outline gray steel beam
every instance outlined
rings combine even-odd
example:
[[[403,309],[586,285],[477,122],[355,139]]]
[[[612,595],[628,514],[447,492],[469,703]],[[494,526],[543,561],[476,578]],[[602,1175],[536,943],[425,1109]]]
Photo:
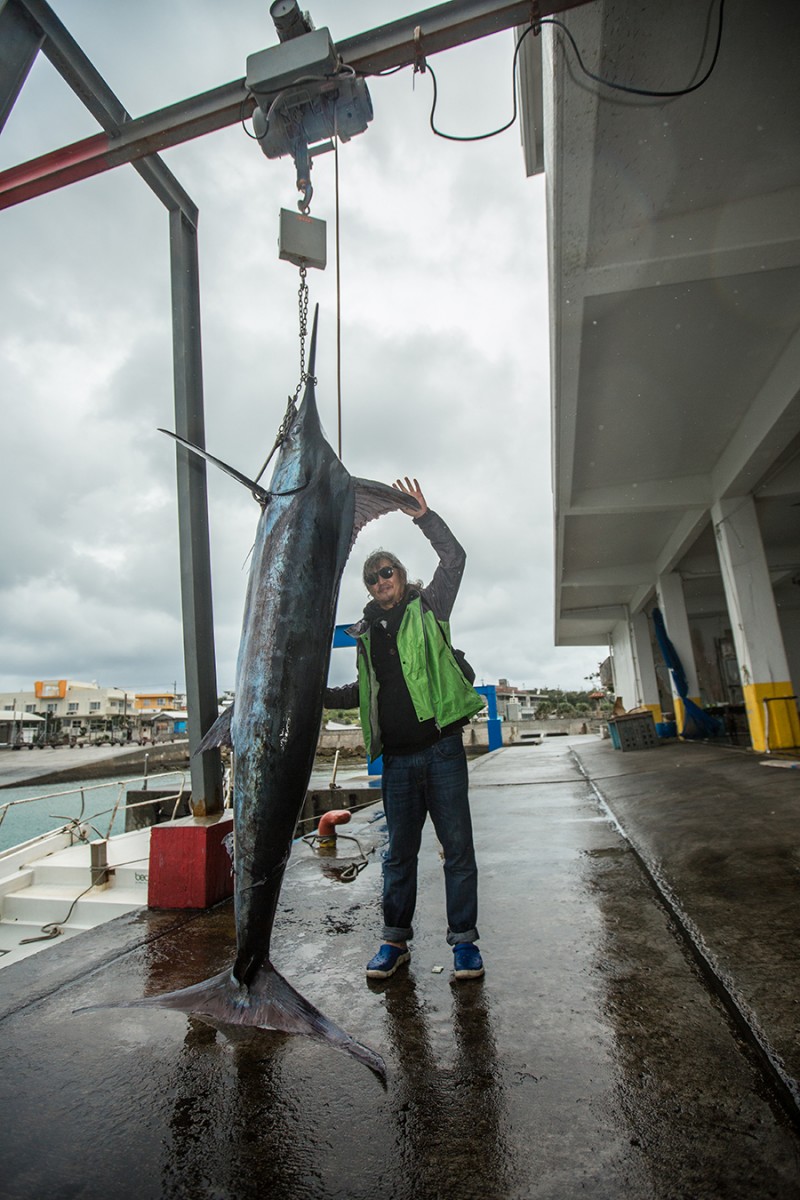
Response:
[[[0,209],[9,206],[60,187],[224,127],[234,124],[251,113],[254,105],[242,78],[148,115],[128,121],[115,136],[88,138],[50,154],[0,173]],[[345,63],[364,75],[417,61],[416,28],[421,30],[419,49],[425,55],[435,54],[548,14],[560,12],[595,0],[541,0],[535,5],[529,2],[511,4],[500,0],[454,0],[340,42],[337,47]],[[45,0],[19,0],[25,4],[42,5]]]
[[[9,0],[41,34],[42,51],[105,131],[110,134],[112,143],[120,135],[120,129],[132,119],[122,103],[45,0]],[[190,214],[196,211],[193,202],[169,169],[157,156],[133,161],[133,166],[169,210],[178,207]]]
[[[217,687],[213,629],[205,463],[179,449],[177,467],[182,610],[190,753],[217,718]],[[132,163],[137,171],[169,211],[172,284],[172,306],[176,428],[185,437],[204,446],[204,430],[196,206],[169,169],[156,155]],[[2,89],[6,84],[9,111],[40,47],[110,137],[99,135],[103,142],[113,141],[130,119],[127,110],[44,0],[7,0],[0,9],[0,65],[10,64],[8,72],[0,75],[0,103],[5,99]],[[221,768],[218,749],[191,758],[192,804],[197,815],[218,811],[222,808]],[[13,58],[6,46],[6,34],[15,51]]]
[[[198,456],[176,446],[177,467],[180,558],[189,742],[191,752],[217,718],[218,710],[215,662],[206,478],[206,463]],[[170,211],[170,236],[176,433],[201,447],[205,446],[200,325],[199,273],[196,226],[182,211]],[[223,809],[219,752],[215,750],[191,757],[192,805],[195,817]]]
[[[34,23],[29,20],[25,12],[15,0],[0,0],[0,132],[2,130],[42,44],[43,36]]]
[[[369,74],[416,63],[419,49],[425,56],[436,54],[519,25],[527,25],[536,19],[583,5],[591,0],[543,0],[511,3],[501,0],[453,0],[424,10],[337,43],[342,59],[360,73]],[[414,36],[417,29],[421,31],[419,44]]]

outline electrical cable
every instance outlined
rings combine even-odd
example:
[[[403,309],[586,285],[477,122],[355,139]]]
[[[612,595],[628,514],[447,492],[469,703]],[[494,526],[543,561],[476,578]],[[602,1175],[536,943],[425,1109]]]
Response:
[[[241,101],[239,112],[239,120],[242,128],[246,135],[253,140],[263,140],[257,135],[250,132],[245,123],[247,118],[244,111],[245,105],[249,99],[256,100],[252,93],[248,93]],[[257,101],[255,106],[257,106]],[[250,115],[252,116],[252,111]]]
[[[263,141],[269,132],[270,120],[275,109],[280,100],[285,96],[303,85],[316,83],[323,84],[336,81],[340,76],[358,77],[358,72],[348,64],[341,62],[339,68],[331,74],[302,76],[292,81],[292,83],[276,92],[265,115],[266,125],[264,132],[260,135],[250,132],[245,123],[244,107],[248,100],[254,100],[254,108],[262,108],[254,92],[250,91],[241,101],[239,112],[240,123],[247,136],[252,140]]]
[[[541,18],[533,24],[537,32],[543,24],[553,25],[565,33],[573,48],[580,68],[587,77],[600,84],[629,94],[659,98],[673,98],[683,96],[697,90],[707,81],[714,69],[718,58],[721,43],[725,0],[719,0],[719,17],[716,43],[711,63],[704,76],[700,80],[686,88],[662,91],[645,89],[619,83],[605,78],[590,71],[583,62],[576,42],[571,32],[564,22],[554,17]]]
[[[513,114],[508,122],[495,130],[486,133],[473,135],[455,135],[446,133],[438,129],[433,121],[438,100],[438,87],[435,73],[429,63],[425,64],[427,70],[430,74],[433,82],[433,102],[429,119],[430,126],[434,134],[446,140],[461,142],[471,142],[483,140],[496,136],[510,128],[515,123],[517,116],[516,73],[519,52],[524,40],[530,32],[535,32],[536,27],[532,23],[524,31],[518,40],[514,52],[512,68],[512,84]]]
[[[573,48],[580,69],[588,78],[601,85],[630,94],[656,98],[674,98],[690,94],[705,84],[710,77],[717,63],[722,40],[725,0],[719,0],[719,15],[716,41],[710,65],[701,79],[685,88],[661,91],[641,88],[616,82],[590,71],[585,65],[574,37],[564,22],[554,17],[541,18],[531,23],[523,32],[516,43],[512,68],[513,96],[513,114],[508,122],[496,129],[486,133],[473,135],[455,135],[447,133],[437,128],[434,120],[438,99],[438,85],[435,73],[429,63],[424,64],[433,81],[433,100],[429,121],[433,134],[447,140],[465,142],[485,140],[506,131],[515,123],[518,114],[516,80],[519,50],[526,36],[532,32],[538,37],[543,25],[548,24],[555,26],[565,34]],[[378,78],[393,74],[411,64],[406,65],[374,73]]]

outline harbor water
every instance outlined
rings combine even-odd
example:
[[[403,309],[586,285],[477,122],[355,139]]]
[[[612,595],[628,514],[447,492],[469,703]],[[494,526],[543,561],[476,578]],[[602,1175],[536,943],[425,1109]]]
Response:
[[[128,789],[142,788],[142,777],[121,779],[117,777],[105,780],[91,779],[65,783],[35,783],[25,786],[5,788],[0,791],[0,814],[4,805],[23,800],[29,802],[11,804],[0,824],[0,852],[74,821],[91,825],[92,837],[105,837],[125,831],[125,800]],[[149,776],[146,783],[153,789],[189,789],[190,783],[188,771],[173,771]]]
[[[91,837],[105,837],[125,831],[125,804],[127,791],[142,789],[145,776],[115,776],[105,779],[91,778],[60,783],[48,781],[0,789],[0,852],[75,821],[91,826]],[[146,778],[147,788],[161,792],[174,789],[177,794],[192,787],[189,769],[150,773]],[[338,786],[347,787],[358,781],[362,786],[367,783],[366,762],[350,765],[336,774]],[[313,771],[308,790],[323,789],[331,784],[332,766],[321,762]]]

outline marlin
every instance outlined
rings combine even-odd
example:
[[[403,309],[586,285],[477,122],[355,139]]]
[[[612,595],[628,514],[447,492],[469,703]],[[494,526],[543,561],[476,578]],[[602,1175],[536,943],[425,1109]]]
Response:
[[[232,745],[234,757],[234,896],[237,948],[232,969],[194,986],[120,1006],[164,1006],[210,1018],[215,1023],[258,1027],[321,1038],[367,1065],[384,1082],[386,1075],[382,1057],[327,1019],[277,972],[270,961],[271,937],[280,890],[313,765],[321,719],[341,576],[356,536],[367,522],[391,510],[418,511],[416,500],[387,485],[351,476],[326,440],[320,423],[315,394],[316,310],[304,394],[280,447],[269,490],[173,433],[179,443],[217,465],[245,485],[261,506],[248,584],[237,665],[234,707],[226,710],[202,740],[196,753],[224,744]]]

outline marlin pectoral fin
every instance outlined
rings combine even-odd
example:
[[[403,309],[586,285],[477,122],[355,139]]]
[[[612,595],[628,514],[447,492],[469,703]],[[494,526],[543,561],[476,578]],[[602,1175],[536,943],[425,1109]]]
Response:
[[[419,511],[419,502],[397,489],[382,483],[361,478],[353,477],[355,488],[355,513],[351,547],[361,529],[370,521],[392,511],[400,510],[412,514]]]
[[[194,752],[193,756],[204,752],[213,748],[225,746],[232,747],[231,724],[235,705],[231,704],[221,714],[205,734]]]
[[[308,487],[309,481],[307,477],[304,482],[298,486],[281,492],[269,492],[267,496],[276,497],[284,497],[296,494],[302,491]]]
[[[251,1027],[274,1030],[288,1034],[303,1034],[317,1038],[348,1054],[368,1067],[386,1086],[386,1066],[380,1055],[357,1041],[326,1017],[299,993],[267,962],[258,972],[249,986],[241,985],[228,970],[191,987],[133,1001],[87,1006],[74,1011],[79,1013],[107,1008],[130,1008],[153,1007],[169,1008],[206,1018],[213,1024]]]
[[[159,431],[164,433],[171,437],[182,446],[215,465],[245,486],[262,505],[266,504],[269,498],[269,492],[254,481],[250,479],[240,472],[209,453],[204,449],[195,445],[182,437],[170,431],[159,427]]]

